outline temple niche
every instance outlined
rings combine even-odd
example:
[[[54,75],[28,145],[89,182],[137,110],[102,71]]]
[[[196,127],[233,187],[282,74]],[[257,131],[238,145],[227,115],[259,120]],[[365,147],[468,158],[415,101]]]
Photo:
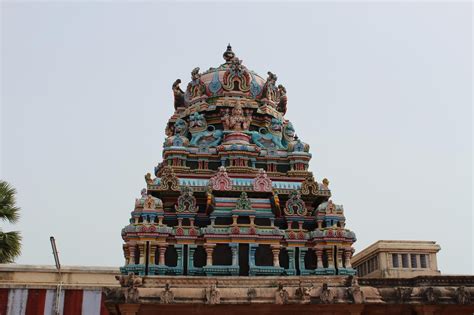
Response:
[[[265,78],[248,69],[232,50],[230,44],[223,55],[225,63],[202,72],[198,66],[191,71],[191,79],[184,92],[180,87],[181,79],[176,80],[172,86],[175,110],[166,127],[162,160],[151,174],[146,175],[146,187],[137,200],[129,224],[122,231],[125,264],[121,269],[121,273],[141,276],[166,275],[210,276],[267,276],[354,275],[355,271],[350,264],[356,234],[347,228],[343,207],[332,202],[328,180],[319,182],[309,169],[311,157],[308,145],[296,136],[295,126],[284,117],[289,108],[286,88],[279,83],[277,75],[269,70]],[[206,288],[205,301],[209,304],[218,304],[221,296],[217,285]],[[163,303],[172,301],[173,287],[168,286],[163,293]],[[286,304],[288,292],[281,288],[276,296],[279,303]],[[305,290],[301,289],[302,298],[306,296]]]

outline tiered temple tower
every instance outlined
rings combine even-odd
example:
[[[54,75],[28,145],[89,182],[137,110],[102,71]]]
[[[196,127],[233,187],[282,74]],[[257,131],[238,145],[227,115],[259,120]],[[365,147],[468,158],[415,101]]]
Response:
[[[140,198],[136,200],[129,224],[123,230],[125,266],[120,269],[123,274],[133,273],[141,275],[239,275],[243,276],[266,275],[348,275],[356,273],[350,263],[356,234],[346,228],[343,207],[332,202],[328,179],[317,182],[308,168],[311,157],[308,145],[296,137],[294,126],[284,116],[287,110],[286,88],[276,84],[277,76],[270,71],[265,79],[245,67],[229,45],[223,55],[225,63],[202,73],[196,67],[191,73],[191,80],[185,91],[181,90],[179,78],[172,86],[175,112],[168,121],[163,151],[163,161],[154,170],[155,178],[149,173],[145,175],[147,188],[142,190]]]

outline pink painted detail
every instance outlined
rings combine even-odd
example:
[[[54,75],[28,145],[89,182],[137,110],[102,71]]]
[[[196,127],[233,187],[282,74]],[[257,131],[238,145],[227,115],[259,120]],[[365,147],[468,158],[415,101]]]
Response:
[[[176,236],[182,236],[184,235],[184,231],[183,228],[180,227],[176,229]]]
[[[226,169],[224,166],[220,166],[218,171],[216,175],[212,177],[209,181],[211,186],[213,190],[231,190],[232,188],[232,183],[230,178],[227,173]]]
[[[295,239],[296,238],[296,234],[292,231],[288,233],[289,240],[290,239]]]
[[[256,230],[254,227],[251,227],[249,230],[249,234],[253,234],[252,235],[256,234],[257,231]]]
[[[147,232],[152,232],[150,233],[156,232],[156,227],[152,225],[153,226],[150,226],[147,228]]]
[[[189,235],[192,236],[197,236],[197,230],[193,228],[189,230]]]
[[[240,234],[240,230],[238,226],[234,226],[233,228],[232,226],[231,233],[234,234]]]
[[[300,231],[298,234],[298,239],[304,239],[305,237],[305,236],[304,232]]]
[[[255,191],[259,191],[270,192],[272,191],[272,183],[271,179],[267,177],[266,171],[262,169],[259,169],[259,171],[253,183],[253,187]]]

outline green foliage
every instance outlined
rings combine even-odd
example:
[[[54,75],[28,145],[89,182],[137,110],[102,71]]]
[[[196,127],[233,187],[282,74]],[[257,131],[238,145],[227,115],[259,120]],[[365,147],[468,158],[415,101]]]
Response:
[[[11,223],[15,223],[18,221],[20,208],[16,206],[16,200],[15,198],[16,190],[6,182],[0,180],[0,219]],[[19,256],[21,252],[21,242],[22,238],[19,231],[7,232],[0,231],[0,263],[9,263],[13,262],[15,258]]]

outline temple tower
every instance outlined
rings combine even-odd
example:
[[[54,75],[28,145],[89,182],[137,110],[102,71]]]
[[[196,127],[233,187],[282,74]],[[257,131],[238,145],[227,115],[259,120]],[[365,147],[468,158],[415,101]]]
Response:
[[[350,264],[356,234],[346,228],[343,207],[332,202],[327,178],[318,183],[308,168],[311,157],[308,145],[296,137],[294,125],[284,117],[288,101],[285,88],[277,83],[277,76],[269,71],[265,79],[244,66],[229,45],[223,55],[225,63],[202,73],[198,67],[191,72],[191,79],[184,92],[180,87],[181,80],[176,80],[172,86],[175,110],[166,127],[166,138],[163,145],[163,161],[154,168],[154,177],[149,173],[145,175],[146,187],[136,201],[129,224],[122,231],[125,266],[120,269],[123,274],[133,273],[141,275],[232,275],[248,276],[267,275],[350,275],[356,273]]]

